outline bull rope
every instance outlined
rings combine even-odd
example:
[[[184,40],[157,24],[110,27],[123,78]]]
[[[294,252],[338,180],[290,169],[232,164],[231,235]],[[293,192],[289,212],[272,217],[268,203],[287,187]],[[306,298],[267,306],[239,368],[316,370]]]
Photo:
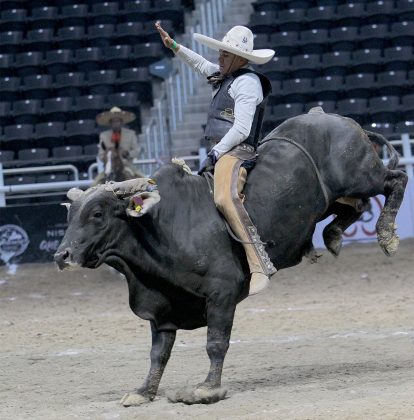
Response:
[[[329,206],[329,198],[326,187],[324,183],[321,175],[318,169],[314,160],[307,150],[301,145],[289,138],[285,137],[275,137],[273,138],[266,138],[262,140],[259,144],[260,145],[272,140],[283,140],[293,145],[303,152],[310,162],[313,168],[320,185],[322,191],[324,196],[325,202],[325,213]]]

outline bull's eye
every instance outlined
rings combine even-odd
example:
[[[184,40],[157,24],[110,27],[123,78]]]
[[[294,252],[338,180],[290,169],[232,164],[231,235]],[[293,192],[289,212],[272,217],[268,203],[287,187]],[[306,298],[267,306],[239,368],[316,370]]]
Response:
[[[93,215],[94,218],[101,218],[103,215],[104,214],[100,211],[96,211]]]

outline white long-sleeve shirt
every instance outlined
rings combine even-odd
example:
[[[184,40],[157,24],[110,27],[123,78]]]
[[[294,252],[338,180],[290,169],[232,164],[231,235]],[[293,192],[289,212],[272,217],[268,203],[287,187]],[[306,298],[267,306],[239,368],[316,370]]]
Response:
[[[229,88],[229,93],[235,103],[234,112],[235,119],[233,125],[230,129],[217,145],[213,149],[218,153],[219,157],[244,141],[249,135],[257,106],[263,101],[263,92],[261,83],[259,77],[253,73],[247,73],[236,78]],[[175,55],[181,59],[189,65],[197,72],[206,77],[219,70],[219,66],[207,60],[200,55],[185,47],[180,45],[179,51]],[[213,93],[213,97],[218,92],[218,88]]]

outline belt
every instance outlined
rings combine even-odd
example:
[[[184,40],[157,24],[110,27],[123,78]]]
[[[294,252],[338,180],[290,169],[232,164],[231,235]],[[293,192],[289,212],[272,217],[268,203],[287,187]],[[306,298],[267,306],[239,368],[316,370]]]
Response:
[[[239,150],[251,152],[255,152],[256,150],[257,149],[253,146],[246,143],[241,143],[233,148],[232,150]],[[209,142],[210,145],[215,145],[219,143],[221,139],[213,138],[205,136],[205,138],[204,136],[205,141]]]

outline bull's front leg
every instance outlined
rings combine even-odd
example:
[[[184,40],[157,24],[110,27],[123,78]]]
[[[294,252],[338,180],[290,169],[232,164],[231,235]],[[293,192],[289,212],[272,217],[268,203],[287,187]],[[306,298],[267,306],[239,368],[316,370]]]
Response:
[[[136,406],[153,400],[157,393],[160,381],[167,363],[169,359],[176,336],[176,331],[158,331],[153,323],[151,321],[152,345],[150,356],[151,360],[150,370],[144,383],[135,393],[128,393],[120,400],[121,404],[127,407],[130,406]]]
[[[169,399],[174,402],[183,402],[187,404],[195,404],[199,403],[208,404],[223,400],[228,390],[221,388],[221,379],[224,361],[229,345],[235,310],[236,305],[235,300],[227,296],[227,298],[209,302],[207,310],[207,344],[206,348],[210,361],[210,368],[206,379],[194,389],[190,390],[186,389],[178,391],[174,396],[170,396]]]

